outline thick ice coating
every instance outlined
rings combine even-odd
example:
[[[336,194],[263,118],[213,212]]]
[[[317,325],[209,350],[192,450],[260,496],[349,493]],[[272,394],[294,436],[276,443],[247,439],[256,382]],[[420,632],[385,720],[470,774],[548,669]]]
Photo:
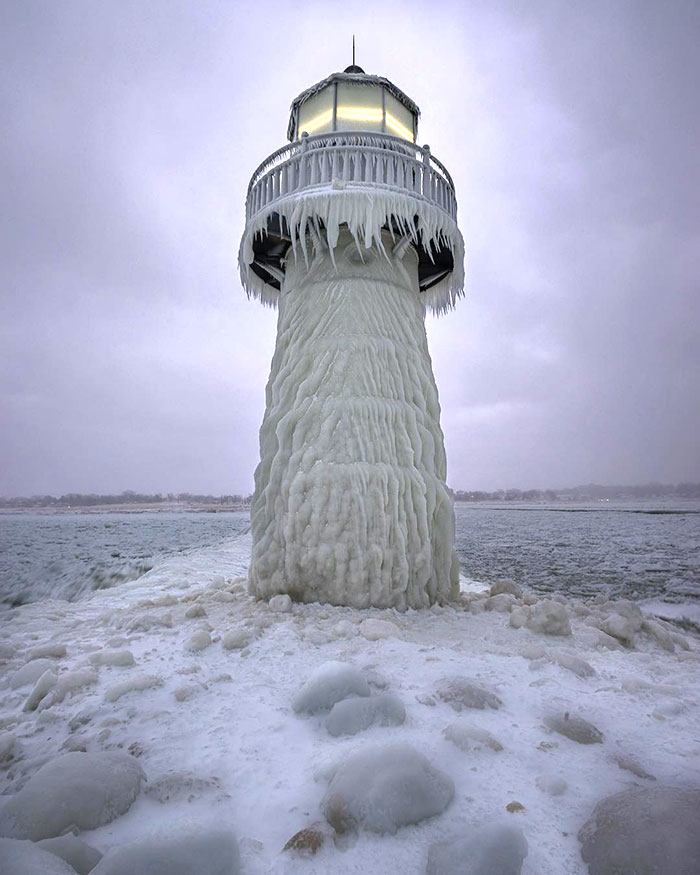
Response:
[[[418,288],[417,257],[413,248],[393,250],[394,242],[388,232],[365,249],[345,227],[340,229],[336,248],[330,248],[316,233],[305,254],[299,244],[289,255],[280,295],[277,343],[267,390],[267,404],[260,435],[261,461],[256,472],[252,513],[253,550],[250,571],[250,591],[266,600],[277,593],[288,593],[294,600],[360,607],[420,608],[457,597],[458,566],[454,552],[454,510],[446,481],[446,463],[437,392],[424,327],[425,305]]]

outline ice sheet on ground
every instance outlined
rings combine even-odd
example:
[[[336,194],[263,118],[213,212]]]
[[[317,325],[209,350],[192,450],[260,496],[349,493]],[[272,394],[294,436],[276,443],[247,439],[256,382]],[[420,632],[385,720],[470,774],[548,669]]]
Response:
[[[195,782],[196,792],[178,792],[163,803],[141,791],[127,812],[97,829],[83,831],[79,837],[101,852],[193,826],[224,828],[238,837],[245,875],[296,875],[302,863],[305,875],[393,872],[424,875],[430,845],[457,840],[468,826],[510,818],[530,844],[522,875],[587,875],[577,835],[601,799],[640,785],[700,787],[700,692],[699,639],[685,632],[690,649],[667,650],[643,629],[635,634],[635,648],[606,649],[595,629],[566,602],[573,635],[559,638],[510,627],[508,613],[466,611],[463,604],[426,611],[360,610],[308,604],[280,614],[247,596],[241,584],[250,557],[250,537],[171,558],[143,577],[76,603],[34,603],[7,611],[0,620],[6,661],[1,667],[0,729],[8,735],[8,757],[0,765],[0,786],[6,801],[67,743],[84,745],[88,752],[119,751],[142,767],[153,782],[175,771],[218,784],[207,789]],[[455,782],[455,800],[440,814],[387,836],[361,830],[354,845],[339,849],[329,840],[308,860],[281,850],[293,835],[323,818],[320,807],[331,777],[349,754],[368,745],[408,743]],[[328,711],[308,716],[295,714],[290,703],[314,671],[329,661],[345,663],[364,675],[372,695],[381,676],[384,692],[398,696],[406,707],[406,722],[399,726],[371,726],[360,735],[331,737],[324,726]],[[75,670],[106,645],[130,649],[138,668],[99,665],[97,681],[43,711],[22,712],[30,687],[11,690],[8,678],[28,661],[32,649],[50,640],[64,643],[68,654],[55,662],[56,676]],[[465,677],[502,700],[500,709],[466,710],[459,715],[435,694],[442,678]],[[581,715],[605,735],[601,744],[581,745],[547,728],[543,720],[550,711]],[[460,750],[442,731],[460,719],[496,738],[504,749]],[[198,654],[189,653],[185,647],[199,620],[184,617],[189,606],[204,603],[213,643]],[[106,690],[135,673],[160,677],[164,684],[105,702]],[[395,623],[400,635],[369,641],[358,633],[359,624],[369,618]],[[555,656],[563,650],[591,664],[597,676],[580,677],[556,663]],[[171,613],[172,624],[128,632],[131,620],[146,613]],[[173,690],[193,682],[203,686],[195,698],[178,703]],[[639,763],[655,782],[618,766],[617,756]],[[245,646],[228,651],[222,644],[227,633],[247,640]],[[235,601],[211,601],[215,591],[231,592]],[[525,809],[509,815],[505,806],[516,799]],[[558,779],[568,786],[561,795],[551,795]],[[172,595],[176,604],[155,604]],[[466,600],[473,588],[462,580]]]

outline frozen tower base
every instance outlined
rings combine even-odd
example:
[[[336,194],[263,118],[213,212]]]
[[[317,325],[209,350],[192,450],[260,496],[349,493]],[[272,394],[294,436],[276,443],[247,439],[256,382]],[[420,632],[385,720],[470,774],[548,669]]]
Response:
[[[418,108],[387,80],[350,68],[305,91],[293,104],[289,146],[272,156],[254,175],[248,194],[246,227],[240,253],[241,276],[248,293],[279,307],[277,340],[267,392],[252,510],[253,550],[249,575],[251,593],[263,598],[286,592],[295,600],[365,607],[421,608],[457,597],[458,566],[454,552],[454,510],[446,479],[446,464],[437,390],[429,356],[424,322],[426,305],[439,313],[451,307],[462,288],[463,243],[456,225],[456,204],[451,177],[427,149],[413,145]],[[342,123],[345,114],[364,130],[350,132]],[[300,130],[319,129],[323,132],[295,139]],[[330,112],[319,98],[335,101]],[[393,122],[401,137],[388,134]]]

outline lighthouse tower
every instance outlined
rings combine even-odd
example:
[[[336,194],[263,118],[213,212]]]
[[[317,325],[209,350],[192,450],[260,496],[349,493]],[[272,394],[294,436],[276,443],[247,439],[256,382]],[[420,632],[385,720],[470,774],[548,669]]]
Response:
[[[438,398],[425,333],[425,308],[440,314],[452,308],[463,287],[463,242],[456,223],[456,200],[452,177],[426,146],[416,145],[419,108],[387,78],[367,74],[355,64],[302,92],[292,103],[288,132],[290,143],[269,156],[252,175],[246,202],[246,223],[239,254],[240,275],[248,295],[278,308],[277,340],[268,384],[251,516],[253,546],[249,577],[250,592],[262,598],[286,592],[293,600],[365,607],[418,608],[449,601],[457,594],[458,566],[454,551],[454,509],[446,481],[446,462]]]

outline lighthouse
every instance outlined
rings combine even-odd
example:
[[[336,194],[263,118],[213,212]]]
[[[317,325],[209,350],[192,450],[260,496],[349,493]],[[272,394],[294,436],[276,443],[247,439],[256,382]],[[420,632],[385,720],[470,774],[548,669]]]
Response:
[[[438,397],[425,332],[425,310],[440,314],[451,309],[463,290],[463,241],[458,229],[455,190],[449,172],[426,145],[417,145],[419,110],[416,103],[387,78],[368,74],[354,64],[303,91],[292,103],[288,129],[289,144],[272,153],[253,173],[246,199],[246,222],[239,253],[240,276],[249,296],[278,309],[277,339],[267,389],[251,515],[253,545],[249,573],[249,592],[263,599],[286,592],[295,601],[405,610],[449,602],[458,592],[458,565],[454,550],[454,507],[446,481],[446,460]]]

